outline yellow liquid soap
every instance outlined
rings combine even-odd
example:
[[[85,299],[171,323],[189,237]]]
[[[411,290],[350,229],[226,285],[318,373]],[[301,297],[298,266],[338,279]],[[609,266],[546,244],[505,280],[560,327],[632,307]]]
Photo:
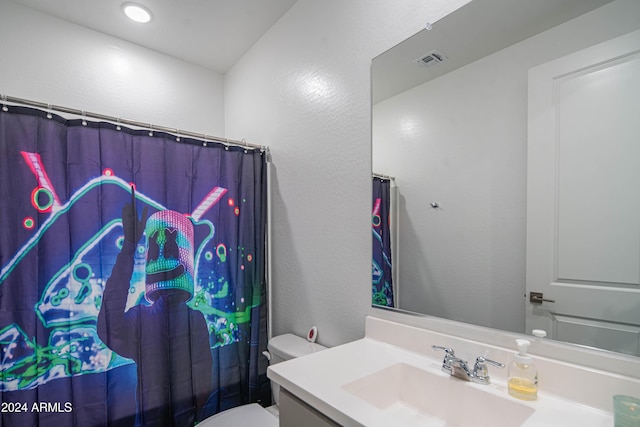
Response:
[[[537,400],[537,384],[528,379],[517,377],[513,377],[508,380],[508,391],[510,395],[519,399],[526,400]]]

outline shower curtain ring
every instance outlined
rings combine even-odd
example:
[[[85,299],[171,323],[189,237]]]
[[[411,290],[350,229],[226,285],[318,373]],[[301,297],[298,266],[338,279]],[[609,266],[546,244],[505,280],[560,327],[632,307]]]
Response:
[[[5,104],[7,101],[7,95],[3,94],[2,93],[1,97],[3,104],[2,109],[4,112],[8,112],[9,110],[8,106]]]
[[[51,104],[47,104],[47,111],[48,109],[46,117],[49,119],[52,119],[52,115],[51,110],[52,110],[52,106]]]
[[[176,141],[179,142],[181,141],[180,130],[178,129],[176,129]]]
[[[116,129],[117,131],[121,131],[121,124],[120,126],[121,120],[119,116],[117,119]]]
[[[150,122],[149,125],[149,131],[148,135],[151,136],[153,136],[153,126]]]
[[[82,124],[83,126],[87,126],[86,114],[84,110],[81,111],[82,119]]]

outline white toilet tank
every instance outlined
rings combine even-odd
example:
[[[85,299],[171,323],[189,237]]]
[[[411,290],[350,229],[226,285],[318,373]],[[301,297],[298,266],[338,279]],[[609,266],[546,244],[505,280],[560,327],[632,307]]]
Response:
[[[283,334],[272,338],[268,343],[268,350],[270,354],[270,364],[275,364],[326,349],[325,346],[307,341],[306,339],[292,334]],[[279,405],[279,385],[271,380],[272,394],[275,405]]]

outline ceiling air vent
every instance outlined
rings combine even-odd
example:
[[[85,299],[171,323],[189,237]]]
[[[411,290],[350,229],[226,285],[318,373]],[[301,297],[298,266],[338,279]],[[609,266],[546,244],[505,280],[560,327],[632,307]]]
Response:
[[[420,66],[425,67],[430,67],[445,61],[448,58],[437,50],[433,50],[428,53],[420,57],[416,61]]]

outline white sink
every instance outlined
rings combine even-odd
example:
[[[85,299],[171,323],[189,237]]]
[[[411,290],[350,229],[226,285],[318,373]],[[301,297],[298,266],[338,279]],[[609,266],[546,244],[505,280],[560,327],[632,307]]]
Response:
[[[445,374],[433,373],[401,362],[343,385],[343,389],[383,411],[397,420],[397,425],[415,426],[452,427],[516,427],[522,425],[535,410],[507,396],[501,397],[480,388],[488,386],[472,384]]]

